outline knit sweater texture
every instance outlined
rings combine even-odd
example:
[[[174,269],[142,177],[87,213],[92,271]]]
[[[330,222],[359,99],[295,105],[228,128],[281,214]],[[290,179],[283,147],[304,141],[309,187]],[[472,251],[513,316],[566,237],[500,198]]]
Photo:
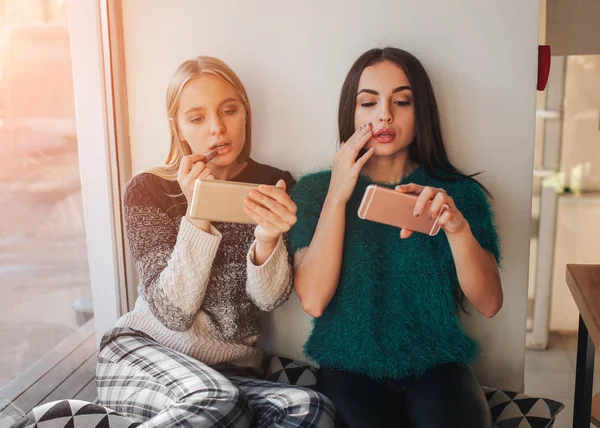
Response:
[[[452,254],[446,235],[442,230],[435,238],[417,233],[404,240],[399,238],[399,229],[359,218],[357,212],[366,187],[370,184],[377,184],[392,188],[399,184],[413,183],[445,189],[469,223],[472,233],[484,249],[490,251],[500,262],[500,248],[489,200],[477,183],[470,179],[448,182],[436,180],[420,166],[400,183],[392,184],[375,183],[364,176],[360,176],[346,209],[346,223],[341,270],[336,293],[321,317],[314,319],[312,331],[304,347],[306,355],[321,366],[361,373],[376,379],[403,379],[423,375],[427,370],[444,363],[471,364],[477,353],[477,345],[461,327],[457,312],[457,295],[459,284]],[[294,253],[310,245],[328,190],[332,171],[328,170],[309,174],[301,178],[294,189],[292,197],[298,207],[298,222],[290,231],[291,247]]]
[[[195,226],[185,218],[187,203],[177,182],[163,179],[150,173],[143,173],[135,177],[128,186],[125,197],[125,218],[128,241],[141,281],[134,309],[119,319],[117,325],[142,332],[164,345],[195,358],[209,365],[230,364],[245,367],[260,367],[263,352],[255,346],[260,330],[260,319],[263,312],[272,310],[285,302],[291,293],[291,260],[286,246],[287,238],[280,238],[275,249],[266,262],[259,266],[254,264],[254,225],[212,222],[210,234]],[[248,165],[232,181],[274,185],[280,179],[285,179],[289,190],[295,184],[292,176],[287,172],[249,160]]]

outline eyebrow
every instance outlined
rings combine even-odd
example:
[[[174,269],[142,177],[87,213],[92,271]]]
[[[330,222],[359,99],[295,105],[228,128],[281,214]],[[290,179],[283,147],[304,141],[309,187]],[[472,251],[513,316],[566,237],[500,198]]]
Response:
[[[411,90],[413,89],[409,86],[401,86],[396,88],[391,92],[394,93],[395,93],[407,90],[413,91]],[[375,95],[379,95],[379,92],[369,89],[361,89],[357,94],[357,96],[363,92]]]
[[[224,104],[230,102],[234,101],[235,102],[240,102],[240,100],[236,98],[230,97],[221,102],[220,104],[219,102],[219,107]],[[185,111],[184,115],[185,114],[195,111],[199,111],[206,110],[204,109],[206,108],[197,106],[198,107],[192,107]]]

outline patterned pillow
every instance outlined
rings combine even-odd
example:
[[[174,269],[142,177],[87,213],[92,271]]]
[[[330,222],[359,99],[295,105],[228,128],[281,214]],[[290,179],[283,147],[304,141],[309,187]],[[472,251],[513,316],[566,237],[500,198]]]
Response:
[[[316,387],[316,369],[308,364],[298,361],[276,356],[270,356],[265,359],[265,376],[267,380],[281,383],[310,388]]]
[[[36,407],[17,423],[14,427],[23,428],[132,428],[141,424],[119,414],[102,406],[78,400],[61,400],[40,405]]]
[[[549,428],[553,426],[556,417],[564,407],[562,403],[549,399],[528,396],[514,392],[506,391],[486,387],[482,387],[488,401],[496,427],[501,428]]]
[[[556,416],[565,406],[561,403],[553,400],[536,397],[532,397],[522,394],[482,386],[490,407],[495,428],[550,428],[554,423]],[[316,385],[316,369],[306,363],[276,356],[268,356],[265,360],[266,379],[276,382],[312,388]]]

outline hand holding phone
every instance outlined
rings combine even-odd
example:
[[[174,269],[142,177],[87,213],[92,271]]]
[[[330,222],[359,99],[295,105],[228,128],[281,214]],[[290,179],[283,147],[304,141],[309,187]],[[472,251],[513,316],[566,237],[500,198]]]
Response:
[[[255,236],[258,242],[274,246],[282,234],[288,232],[292,226],[296,223],[296,215],[297,207],[286,191],[286,182],[281,178],[275,186],[260,186],[257,192],[254,190],[250,192],[249,199],[245,201],[245,213],[259,225],[255,230]]]
[[[395,187],[398,192],[411,194],[417,196],[417,202],[415,206],[415,215],[430,215],[433,217],[439,216],[439,225],[443,228],[446,235],[454,235],[463,231],[468,224],[466,219],[457,207],[453,198],[442,188],[436,188],[429,186],[423,186],[415,183],[411,183]],[[403,229],[401,237],[405,238],[409,236],[412,232]]]
[[[439,219],[442,215],[450,207],[445,203],[434,218],[429,216],[432,205],[432,201],[428,200],[422,210],[423,214],[415,215],[415,208],[417,204],[418,197],[412,194],[406,193],[401,193],[395,190],[380,186],[374,185],[369,185],[365,191],[358,212],[358,216],[362,219],[368,220],[401,228],[403,231],[412,231],[434,236],[438,233],[441,227]],[[407,237],[411,234],[405,235],[401,237]]]

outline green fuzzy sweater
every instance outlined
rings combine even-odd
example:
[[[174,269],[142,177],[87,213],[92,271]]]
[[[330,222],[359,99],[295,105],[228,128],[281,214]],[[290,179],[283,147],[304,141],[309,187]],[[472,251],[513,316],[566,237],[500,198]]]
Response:
[[[408,239],[401,240],[397,228],[360,219],[356,214],[366,187],[374,182],[361,175],[347,206],[343,258],[337,292],[320,318],[314,319],[312,332],[304,348],[306,355],[321,366],[361,373],[376,379],[402,379],[423,374],[427,370],[444,363],[471,364],[477,353],[477,345],[462,329],[459,322],[455,297],[459,285],[449,244],[442,230],[435,238],[416,233]],[[485,194],[473,180],[465,179],[455,182],[441,182],[428,175],[423,167],[417,167],[401,184],[412,182],[445,189],[469,223],[473,234],[483,248],[491,252],[500,260],[499,240],[489,202]],[[306,175],[300,179],[293,190],[292,197],[298,207],[298,221],[290,231],[291,245],[294,253],[308,246],[311,242],[329,186],[331,170]],[[376,183],[392,188],[396,185]]]

